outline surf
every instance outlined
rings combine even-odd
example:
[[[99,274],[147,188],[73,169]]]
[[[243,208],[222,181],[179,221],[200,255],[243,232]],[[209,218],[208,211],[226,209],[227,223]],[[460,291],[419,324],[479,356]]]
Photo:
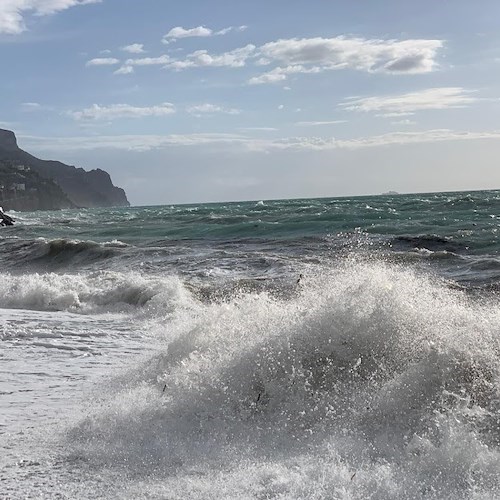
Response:
[[[69,429],[66,438],[75,455],[116,471],[131,467],[147,480],[152,492],[171,491],[172,498],[181,498],[181,492],[190,487],[194,496],[208,494],[230,499],[230,495],[276,495],[289,498],[332,496],[360,498],[369,492],[385,498],[470,498],[471,494],[492,495],[498,491],[500,457],[497,419],[500,409],[498,394],[500,314],[495,304],[475,301],[458,290],[450,289],[441,279],[395,265],[350,261],[330,270],[307,275],[293,296],[283,300],[265,292],[236,295],[221,302],[197,303],[188,310],[158,316],[147,325],[165,344],[154,356],[126,370],[104,388],[101,399],[92,402],[86,416]],[[244,479],[251,469],[252,483]]]

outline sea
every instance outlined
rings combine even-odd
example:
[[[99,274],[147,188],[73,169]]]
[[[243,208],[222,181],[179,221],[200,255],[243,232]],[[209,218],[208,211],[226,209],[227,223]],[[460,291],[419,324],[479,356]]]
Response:
[[[499,499],[500,487],[500,190],[339,198],[305,199],[9,213],[17,220],[14,226],[0,228],[0,499],[454,499]]]

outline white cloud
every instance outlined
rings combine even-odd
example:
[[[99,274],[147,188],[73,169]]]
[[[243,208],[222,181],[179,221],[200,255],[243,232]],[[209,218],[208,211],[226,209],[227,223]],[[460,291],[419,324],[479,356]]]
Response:
[[[318,66],[314,66],[307,68],[302,65],[292,65],[285,67],[277,67],[272,70],[257,77],[254,77],[249,80],[249,84],[253,85],[260,84],[271,83],[275,83],[283,81],[287,79],[288,75],[302,73],[302,74],[309,73],[321,73],[324,69]]]
[[[42,107],[39,103],[33,102],[26,102],[21,104],[21,107],[23,111],[37,111],[41,109]]]
[[[304,127],[323,126],[328,125],[332,125],[346,123],[346,121],[344,120],[334,120],[332,121],[303,121],[297,122],[296,121],[295,126]]]
[[[119,104],[108,106],[101,106],[95,103],[89,108],[84,109],[80,111],[69,111],[67,114],[78,121],[93,120],[111,120],[125,118],[138,118],[152,116],[165,116],[176,112],[173,104],[169,103],[162,103],[161,105],[146,107],[137,107],[126,104]]]
[[[396,73],[414,74],[431,72],[435,67],[437,51],[443,46],[443,41],[439,40],[412,39],[403,41],[393,40],[371,40],[357,37],[353,38],[341,36],[333,38],[283,39],[265,44],[258,49],[262,60],[275,62],[281,65],[269,72],[251,79],[250,83],[257,84],[281,82],[291,74],[296,73],[306,73],[340,69],[351,69],[369,72]]]
[[[132,59],[127,59],[122,67],[115,71],[114,74],[119,75],[123,75],[130,74],[134,72],[134,66],[146,66],[165,65],[171,62],[171,58],[167,55],[162,55],[157,57],[148,57]]]
[[[124,65],[126,66],[122,66],[113,73],[116,75],[125,75],[129,74],[134,73],[134,69],[132,66]]]
[[[249,80],[249,84],[253,85],[264,84],[270,84],[275,83],[286,80],[287,78],[286,74],[281,71],[281,68],[277,68],[277,69],[267,73],[261,75],[257,77],[253,77]]]
[[[271,62],[269,59],[263,58],[259,58],[259,59],[255,61],[255,65],[260,66],[266,66],[272,63]]]
[[[402,126],[400,125],[407,126],[416,125],[416,122],[408,119],[402,119],[404,120],[400,120],[392,122],[391,121],[391,125]]]
[[[403,117],[414,114],[413,112],[390,112],[386,113],[380,113],[375,116],[381,117],[388,118],[394,118]]]
[[[149,57],[134,59],[128,59],[125,64],[128,66],[140,66],[161,65],[165,65],[171,62],[173,60],[167,55],[163,55],[156,57]]]
[[[120,63],[120,60],[115,58],[95,58],[88,61],[87,60],[86,66],[100,66],[111,65],[115,65]]]
[[[26,30],[25,17],[29,14],[33,14],[39,16],[43,16],[53,14],[75,6],[99,3],[102,0],[0,0],[0,33],[11,34],[19,34]]]
[[[121,46],[121,50],[132,54],[138,54],[143,53],[145,52],[143,44],[135,43],[122,47]]]
[[[37,150],[54,150],[65,151],[84,150],[107,149],[116,149],[130,151],[145,151],[165,148],[175,146],[189,146],[219,144],[238,144],[243,143],[247,140],[246,136],[234,134],[227,134],[205,133],[206,134],[166,135],[130,135],[108,136],[101,135],[97,136],[71,137],[57,138],[46,138],[30,136],[19,136],[25,143],[36,145]]]
[[[491,139],[500,140],[500,130],[494,131],[477,132],[461,131],[455,131],[447,129],[437,129],[418,132],[396,132],[376,136],[372,136],[350,139],[341,139],[317,137],[303,137],[287,138],[274,142],[270,147],[280,149],[318,150],[325,150],[344,149],[353,150],[376,147],[401,146],[411,144],[443,142],[454,141],[474,140]]]
[[[376,112],[385,117],[394,117],[410,115],[423,110],[439,110],[453,108],[460,108],[465,107],[477,101],[478,98],[471,96],[472,92],[459,87],[442,87],[440,88],[432,88],[410,93],[391,96],[379,96],[363,98],[353,98],[341,104],[346,109],[351,111],[366,112]]]
[[[254,85],[263,84],[284,83],[293,74],[313,74],[332,70],[349,69],[370,72],[415,74],[430,72],[437,66],[436,59],[438,50],[443,46],[443,41],[418,39],[402,40],[372,40],[360,38],[339,36],[334,38],[284,39],[264,44],[259,49],[252,44],[219,54],[211,54],[205,49],[192,52],[183,59],[174,59],[166,55],[148,58],[130,59],[126,61],[125,66],[152,65],[157,64],[176,71],[202,67],[228,67],[237,68],[245,66],[251,58],[256,65],[276,65],[268,71],[249,79],[248,83]],[[199,37],[207,37],[225,34],[233,29],[244,30],[244,26],[237,28],[230,27],[219,31],[214,31],[203,26],[187,29],[180,27],[173,28],[164,36],[167,42],[176,38]],[[132,44],[130,47],[142,48],[142,44]]]
[[[240,114],[240,110],[232,108],[225,108],[214,104],[206,103],[204,104],[191,106],[185,109],[187,112],[197,117],[200,117],[204,115],[217,114],[224,114],[235,115]]]
[[[212,36],[213,32],[212,30],[203,26],[199,26],[194,28],[188,29],[178,26],[180,27],[175,27],[170,30],[163,38],[173,38],[175,39],[191,37],[207,37]]]
[[[455,131],[447,129],[438,129],[419,132],[396,132],[383,135],[345,141],[340,141],[339,146],[351,149],[356,149],[368,147],[372,147],[421,143],[426,143],[450,141],[475,140],[488,139],[500,139],[500,131],[485,131],[481,132],[459,131]]]
[[[243,127],[239,130],[254,131],[273,132],[278,130],[277,128],[271,127]]]
[[[284,105],[283,104],[279,104],[281,105],[278,105],[278,110],[283,110],[284,109]]]
[[[212,34],[216,36],[224,35],[232,31],[233,29],[233,27],[227,27],[229,28],[225,28],[214,33]]]
[[[233,68],[245,66],[246,61],[255,49],[254,45],[249,44],[249,45],[218,55],[211,55],[205,50],[198,50],[187,56],[185,60],[179,60],[171,62],[165,66],[169,68],[176,70],[183,70],[188,68],[207,67],[233,67]]]
[[[247,26],[232,27],[228,27],[217,31],[213,31],[212,29],[201,26],[196,27],[188,29],[179,26],[173,28],[166,34],[164,36],[162,42],[168,44],[172,40],[184,38],[195,37],[204,37],[219,36],[224,35],[234,30],[243,31],[247,29]]]

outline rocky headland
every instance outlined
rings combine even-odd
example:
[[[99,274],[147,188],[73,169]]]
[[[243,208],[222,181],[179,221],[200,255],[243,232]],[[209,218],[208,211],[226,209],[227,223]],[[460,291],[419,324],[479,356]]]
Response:
[[[88,171],[53,160],[42,160],[33,156],[19,148],[14,132],[8,130],[0,129],[0,204],[6,210],[28,211],[37,210],[50,210],[66,208],[86,208],[120,206],[130,206],[124,190],[113,185],[110,176],[105,170],[97,169]]]

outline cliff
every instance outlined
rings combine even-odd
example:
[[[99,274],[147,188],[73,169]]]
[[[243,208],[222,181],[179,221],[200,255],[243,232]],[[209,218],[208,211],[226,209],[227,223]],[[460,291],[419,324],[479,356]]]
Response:
[[[0,199],[5,209],[26,210],[42,210],[75,207],[89,207],[130,206],[123,189],[114,186],[108,173],[100,169],[88,171],[56,161],[38,159],[18,147],[16,137],[12,131],[0,129]]]

